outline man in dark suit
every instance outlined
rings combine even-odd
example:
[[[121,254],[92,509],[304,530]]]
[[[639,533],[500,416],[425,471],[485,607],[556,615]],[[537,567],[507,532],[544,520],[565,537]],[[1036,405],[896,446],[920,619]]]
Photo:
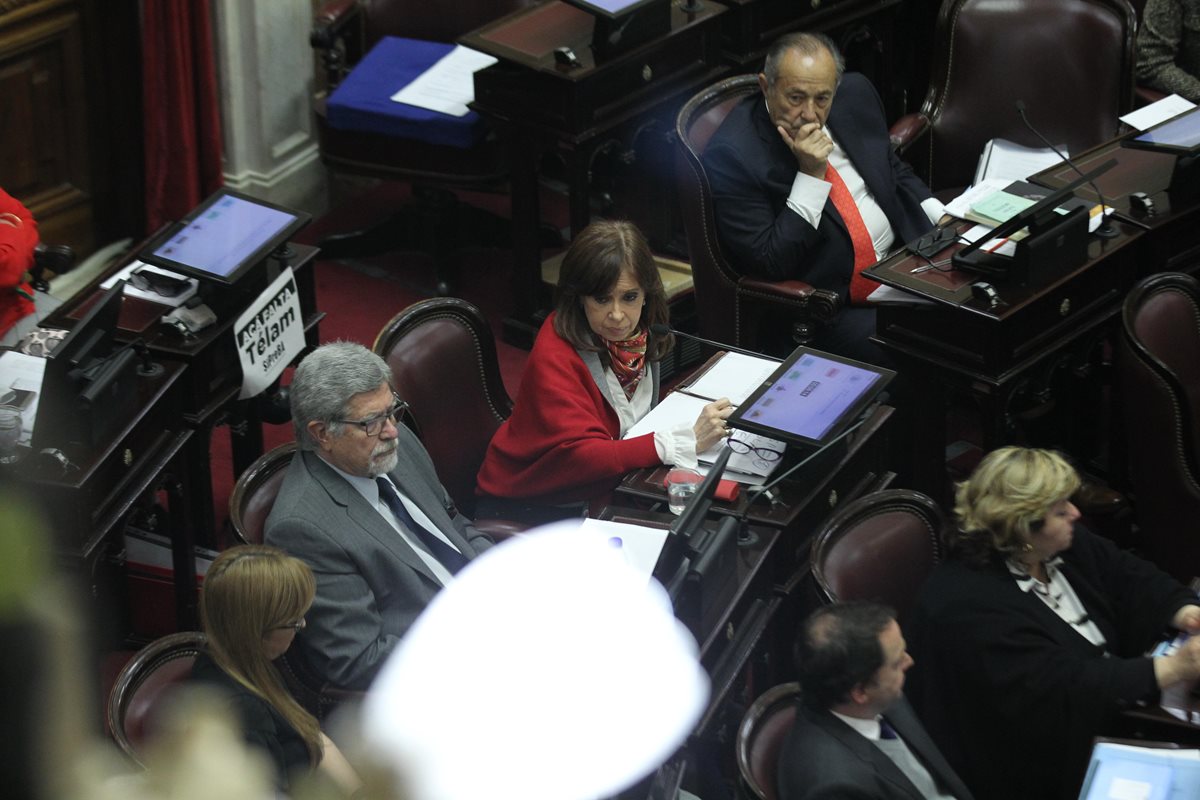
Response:
[[[922,798],[953,798],[971,800],[970,792],[941,755],[903,696],[905,673],[913,663],[892,610],[876,604],[854,603],[821,607],[806,620],[797,643],[797,658],[802,695],[794,726],[784,742],[779,757],[778,787],[781,800],[818,800],[822,798],[862,798],[866,800],[918,800]]]
[[[762,93],[750,96],[733,109],[711,140],[703,157],[713,194],[719,240],[734,265],[747,274],[775,280],[801,279],[819,288],[836,290],[843,298],[844,310],[820,331],[817,343],[821,348],[870,361],[880,361],[880,351],[866,340],[874,331],[874,312],[865,299],[879,284],[855,275],[862,269],[933,228],[945,208],[892,150],[881,101],[868,79],[857,73],[845,74],[842,57],[828,37],[810,32],[784,35],[770,48],[759,81]]]
[[[337,342],[319,347],[299,365],[290,388],[291,406],[299,450],[288,469],[265,527],[265,541],[307,562],[316,576],[317,592],[304,632],[297,639],[297,650],[317,674],[337,687],[364,689],[417,616],[463,564],[492,543],[459,514],[437,477],[427,451],[398,418],[404,407],[392,388],[390,368],[383,359],[355,343]]]

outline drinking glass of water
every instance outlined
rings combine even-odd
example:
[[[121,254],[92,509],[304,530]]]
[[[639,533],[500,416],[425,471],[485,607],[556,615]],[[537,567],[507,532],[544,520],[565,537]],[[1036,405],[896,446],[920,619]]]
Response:
[[[702,475],[695,470],[677,467],[672,469],[667,473],[666,482],[669,510],[676,515],[681,514],[690,499],[696,492],[703,479]]]
[[[17,461],[19,457],[17,445],[22,433],[22,424],[21,409],[11,405],[0,405],[0,463],[7,464]]]

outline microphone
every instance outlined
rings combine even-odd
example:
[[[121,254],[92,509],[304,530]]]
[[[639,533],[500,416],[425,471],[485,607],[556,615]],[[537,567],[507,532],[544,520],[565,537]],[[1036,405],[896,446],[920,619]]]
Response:
[[[749,356],[781,362],[782,359],[735,346],[723,343],[673,329],[668,324],[657,323],[649,326],[650,332],[656,336],[664,336],[670,334],[687,339],[693,340],[705,345],[722,350],[730,351]]]
[[[1033,126],[1027,117],[1025,104],[1023,100],[1017,100],[1015,104],[1016,109],[1024,125],[1039,139],[1057,155],[1081,177],[1087,177],[1069,157],[1058,149],[1055,145]],[[1101,206],[1101,222],[1095,233],[1104,238],[1113,238],[1117,236],[1118,232],[1111,224],[1105,211],[1107,203],[1097,184],[1092,179],[1088,179],[1089,184],[1099,199]]]

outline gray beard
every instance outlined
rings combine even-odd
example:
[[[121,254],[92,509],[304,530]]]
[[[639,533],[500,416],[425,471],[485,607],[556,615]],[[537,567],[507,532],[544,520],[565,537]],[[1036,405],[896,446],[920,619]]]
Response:
[[[373,467],[368,476],[373,479],[391,472],[395,469],[398,464],[398,451],[394,440],[390,443],[393,448],[391,454],[382,460],[372,460]]]

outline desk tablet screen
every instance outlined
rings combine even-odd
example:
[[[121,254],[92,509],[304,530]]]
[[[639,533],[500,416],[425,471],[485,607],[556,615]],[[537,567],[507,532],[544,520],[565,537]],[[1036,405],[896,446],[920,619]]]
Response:
[[[1200,150],[1200,107],[1176,117],[1128,139],[1127,144],[1138,147],[1162,150],[1179,153],[1188,153]]]
[[[202,278],[232,284],[247,270],[262,260],[308,221],[308,214],[288,210],[226,190],[221,190],[203,203],[180,223],[168,230],[164,237],[151,243],[140,256],[146,262]]]
[[[614,19],[631,12],[639,8],[663,0],[566,0],[567,3],[595,14]]]
[[[796,350],[737,410],[730,418],[730,425],[799,444],[822,445],[836,435],[845,424],[870,403],[896,374],[890,370],[801,347]]]

